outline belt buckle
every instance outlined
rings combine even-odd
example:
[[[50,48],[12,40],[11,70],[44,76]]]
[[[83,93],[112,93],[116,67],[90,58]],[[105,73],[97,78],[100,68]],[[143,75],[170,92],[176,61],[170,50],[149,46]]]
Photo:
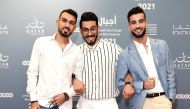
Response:
[[[154,93],[155,94],[154,92],[152,97],[154,97]]]

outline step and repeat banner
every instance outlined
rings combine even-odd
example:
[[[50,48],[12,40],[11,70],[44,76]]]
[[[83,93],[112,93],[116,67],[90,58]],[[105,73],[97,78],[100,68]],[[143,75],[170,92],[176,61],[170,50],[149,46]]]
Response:
[[[173,57],[173,64],[176,71],[177,89],[176,102],[174,105],[174,109],[190,109],[190,11],[190,0],[15,0],[2,0],[0,4],[0,109],[28,109],[29,105],[29,97],[26,91],[26,72],[29,66],[31,53],[34,41],[39,37],[50,35],[53,35],[57,31],[56,20],[63,9],[70,8],[76,10],[79,16],[78,21],[80,20],[80,15],[85,11],[91,11],[97,14],[99,19],[100,31],[100,35],[103,39],[113,43],[117,43],[124,49],[130,42],[130,33],[128,30],[127,13],[132,7],[139,6],[143,8],[147,14],[148,24],[147,32],[150,37],[163,39],[167,41],[171,50]],[[80,34],[78,26],[71,38],[76,44],[81,44],[83,41]],[[119,99],[118,102],[120,109],[126,109],[125,107],[126,103],[124,99]],[[74,96],[74,105],[75,105],[79,96]]]

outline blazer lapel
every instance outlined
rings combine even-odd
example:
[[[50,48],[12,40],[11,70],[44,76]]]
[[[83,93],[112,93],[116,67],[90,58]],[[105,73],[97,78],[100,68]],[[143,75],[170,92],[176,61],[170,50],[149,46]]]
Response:
[[[135,59],[132,61],[136,61],[138,64],[143,70],[146,76],[148,76],[147,71],[141,58],[138,51],[137,50],[137,49],[134,43],[133,43],[129,46],[128,50],[129,48],[129,53],[131,57],[131,58]]]
[[[158,66],[157,68],[158,65],[159,55],[158,42],[157,40],[153,39],[150,38],[150,41],[152,53],[154,61],[154,63],[156,67],[157,70]]]

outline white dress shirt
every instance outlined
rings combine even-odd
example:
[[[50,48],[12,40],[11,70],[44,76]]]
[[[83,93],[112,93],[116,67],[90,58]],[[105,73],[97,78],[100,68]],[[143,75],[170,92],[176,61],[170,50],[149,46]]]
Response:
[[[30,65],[27,72],[28,81],[27,82],[27,92],[29,93],[31,101],[38,101],[40,105],[45,107],[49,107],[50,104],[48,103],[51,99],[51,98],[57,94],[63,93],[64,92],[68,93],[71,98],[60,106],[59,109],[68,108],[66,109],[71,109],[72,107],[72,97],[75,93],[71,85],[72,85],[72,73],[75,73],[76,77],[80,80],[81,80],[81,74],[83,67],[83,60],[82,53],[79,47],[74,44],[73,44],[71,40],[69,40],[69,42],[63,50],[61,48],[55,39],[55,35],[51,36],[43,37],[41,37],[36,40],[33,49],[30,62]]]
[[[140,55],[142,59],[146,69],[149,77],[154,77],[155,79],[155,87],[153,89],[149,90],[148,91],[147,89],[148,93],[153,93],[164,92],[164,91],[161,85],[160,80],[158,76],[158,75],[155,65],[153,58],[151,47],[150,43],[150,39],[148,37],[147,40],[146,44],[147,48],[147,52],[142,43],[139,43],[134,40],[134,42]]]

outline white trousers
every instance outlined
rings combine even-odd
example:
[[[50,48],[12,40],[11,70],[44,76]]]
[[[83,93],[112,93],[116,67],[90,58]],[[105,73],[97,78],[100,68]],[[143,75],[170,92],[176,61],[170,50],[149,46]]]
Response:
[[[80,97],[78,101],[77,108],[78,109],[118,109],[118,106],[115,98],[107,99],[96,100],[86,99],[84,97]]]

